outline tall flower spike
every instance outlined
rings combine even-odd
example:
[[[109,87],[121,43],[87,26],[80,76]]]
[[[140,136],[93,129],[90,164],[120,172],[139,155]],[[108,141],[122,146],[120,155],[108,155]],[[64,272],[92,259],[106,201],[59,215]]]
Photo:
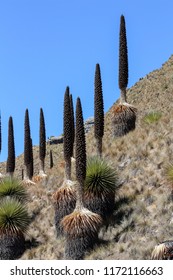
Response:
[[[96,141],[97,153],[101,158],[102,154],[102,140],[104,133],[104,106],[103,102],[102,85],[101,77],[100,66],[99,64],[96,64],[95,76],[94,91],[94,132]]]
[[[127,103],[126,92],[126,90],[128,82],[128,56],[127,45],[126,30],[125,19],[123,15],[122,15],[120,19],[120,26],[119,47],[119,86],[121,93],[120,100],[120,104],[115,104],[112,108],[112,119],[113,133],[113,137],[120,137],[135,129],[137,109],[132,105]]]
[[[127,45],[126,28],[125,19],[123,15],[121,15],[120,21],[120,25],[119,44],[119,87],[121,91],[121,103],[126,102],[126,90],[128,83],[128,52]]]
[[[64,114],[63,119],[64,137],[63,145],[64,151],[65,168],[65,172],[66,178],[67,180],[71,180],[71,158],[73,151],[73,141],[72,124],[72,120],[71,109],[69,91],[69,87],[67,87],[65,92],[64,99]]]
[[[12,117],[10,115],[8,126],[8,154],[6,170],[8,174],[12,177],[15,169],[15,151],[14,138],[13,121]]]
[[[82,108],[80,99],[78,96],[76,104],[76,177],[77,181],[76,190],[76,206],[73,212],[62,219],[61,224],[64,233],[66,238],[65,253],[66,259],[82,259],[86,251],[92,248],[98,237],[98,232],[102,222],[101,216],[90,211],[83,206],[83,199],[82,201],[84,183],[86,175],[86,154],[85,133],[84,128]]]
[[[46,153],[46,134],[45,123],[43,110],[44,109],[40,108],[40,123],[39,140],[39,151],[40,167],[40,172],[39,172],[41,176],[45,176],[46,175],[44,169],[44,164]]]

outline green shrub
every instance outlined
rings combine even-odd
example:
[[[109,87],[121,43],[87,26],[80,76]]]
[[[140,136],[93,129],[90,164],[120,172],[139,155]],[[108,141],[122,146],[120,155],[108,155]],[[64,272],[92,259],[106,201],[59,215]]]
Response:
[[[148,124],[154,123],[158,122],[158,121],[161,117],[162,116],[161,112],[156,112],[158,111],[154,112],[155,111],[148,113],[144,118],[144,122]]]
[[[166,168],[166,176],[168,180],[172,183],[173,183],[173,164],[169,164]]]
[[[30,221],[30,219],[27,212],[26,207],[17,200],[13,198],[6,198],[1,202],[0,207],[0,235],[2,234],[9,235],[11,234],[20,235],[26,232],[28,226]]]
[[[5,178],[0,184],[0,199],[4,198],[8,196],[8,197],[12,197],[20,201],[20,202],[24,202],[27,198],[27,193],[21,182],[17,181],[19,180],[9,178]]]
[[[113,168],[103,159],[101,159],[98,157],[92,157],[88,159],[87,163],[87,167],[85,184],[84,191],[91,192],[95,194],[105,193],[105,194],[114,192],[117,187],[118,178],[117,174]]]
[[[118,190],[118,177],[116,172],[115,171],[105,160],[98,157],[93,157],[88,159],[87,164],[86,176],[84,188],[84,204],[89,210],[101,215],[103,218],[109,216],[113,211],[114,210],[115,198],[116,191]]]

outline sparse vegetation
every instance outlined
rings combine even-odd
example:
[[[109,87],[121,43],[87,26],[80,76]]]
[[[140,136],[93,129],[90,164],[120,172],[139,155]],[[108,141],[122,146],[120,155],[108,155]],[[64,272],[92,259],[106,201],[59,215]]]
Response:
[[[166,176],[168,180],[172,185],[173,183],[173,164],[171,163],[172,164],[169,163],[166,168]]]
[[[173,140],[172,97],[173,81],[172,77],[173,69],[173,55],[169,60],[159,69],[149,74],[127,90],[127,101],[138,108],[138,117],[136,123],[136,129],[130,132],[122,137],[114,139],[111,138],[112,129],[111,124],[112,110],[114,106],[105,114],[105,129],[103,139],[102,156],[110,165],[112,169],[118,173],[120,189],[116,200],[111,222],[107,227],[100,230],[98,237],[98,243],[85,255],[85,259],[113,260],[120,259],[131,259],[146,260],[151,259],[151,254],[156,245],[166,240],[172,240],[173,206],[172,175],[168,175],[168,169],[164,168],[173,162]],[[26,259],[55,259],[60,260],[64,258],[64,239],[57,238],[55,233],[54,212],[52,205],[52,195],[64,183],[64,169],[65,165],[63,155],[63,144],[47,146],[47,151],[45,159],[45,168],[47,176],[46,180],[37,181],[37,185],[30,185],[26,187],[29,194],[28,210],[31,217],[31,221],[26,238],[26,249],[19,258],[23,260]],[[95,155],[96,151],[94,143],[94,128],[87,133],[86,140],[86,150],[88,158]],[[144,118],[150,112],[161,112],[162,116],[159,121],[152,125],[144,124]],[[34,176],[36,181],[39,170],[39,146],[33,146],[34,166]],[[14,177],[21,178],[21,171],[23,167],[24,155],[20,155],[16,160],[16,167],[14,173]],[[54,166],[50,169],[50,161],[49,154],[51,148],[54,158]],[[5,175],[6,163],[0,163],[0,172]],[[75,179],[75,159],[72,165],[72,179]],[[169,85],[165,93],[164,85],[166,80]],[[67,254],[72,254],[73,248],[67,247],[72,251]],[[69,242],[73,241],[70,236]],[[23,244],[24,240],[18,242]],[[86,243],[82,240],[82,245]],[[17,237],[14,237],[14,243]],[[6,238],[2,243],[6,242]]]
[[[155,111],[151,112],[145,115],[144,120],[145,123],[150,124],[155,123],[159,121],[162,115],[161,112],[160,112]]]

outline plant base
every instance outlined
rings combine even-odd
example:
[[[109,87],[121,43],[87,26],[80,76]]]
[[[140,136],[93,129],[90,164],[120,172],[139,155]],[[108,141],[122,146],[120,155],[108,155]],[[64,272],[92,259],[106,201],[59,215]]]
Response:
[[[63,234],[63,232],[62,227],[60,223],[63,217],[71,213],[75,208],[76,201],[75,186],[72,186],[75,184],[71,181],[65,181],[61,187],[53,194],[53,202],[55,214],[55,219],[54,217],[55,222],[55,226],[57,235],[57,237]]]
[[[84,206],[87,208],[91,211],[100,215],[103,219],[104,220],[111,216],[113,213],[115,206],[115,193],[114,193],[107,195],[105,194],[99,195],[92,193],[84,192],[84,197],[83,202],[84,200]]]
[[[19,237],[14,235],[4,235],[0,236],[0,259],[3,260],[13,260],[19,258],[23,253],[25,249],[25,241],[23,236]]]
[[[97,239],[94,240],[89,237],[90,236],[79,237],[71,239],[71,238],[67,236],[66,239],[65,248],[65,252],[64,256],[66,260],[82,260],[84,257],[86,253],[86,252],[90,251],[93,247],[97,240]]]
[[[85,208],[80,209],[82,210],[75,210],[69,215],[63,218],[61,224],[63,228],[66,239],[65,252],[65,258],[73,260],[82,259],[87,251],[93,248],[93,246],[96,242],[98,239],[98,232],[102,224],[102,219],[99,215],[92,212]]]
[[[125,104],[115,105],[112,109],[112,121],[113,137],[120,137],[135,129],[137,109],[131,105],[127,103],[123,103]]]

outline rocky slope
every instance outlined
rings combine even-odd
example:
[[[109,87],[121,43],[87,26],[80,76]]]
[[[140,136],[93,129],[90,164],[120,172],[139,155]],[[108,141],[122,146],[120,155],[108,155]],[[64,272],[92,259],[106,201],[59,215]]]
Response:
[[[167,168],[173,161],[173,104],[172,100],[173,92],[173,56],[171,56],[167,62],[163,64],[161,68],[150,73],[140,80],[132,87],[127,91],[128,102],[132,104],[138,108],[138,112],[137,125],[135,131],[131,132],[127,135],[118,139],[113,139],[111,133],[111,107],[105,116],[105,132],[103,140],[103,156],[114,168],[118,174],[121,187],[117,199],[115,212],[111,223],[107,229],[102,229],[100,233],[100,244],[95,247],[93,251],[86,256],[86,259],[150,259],[152,249],[158,242],[172,238],[173,220],[173,200],[172,183],[168,181],[167,174]],[[46,166],[47,178],[33,186],[28,186],[28,190],[30,197],[28,208],[33,220],[31,224],[27,238],[28,239],[27,248],[21,259],[63,259],[64,240],[56,237],[54,225],[54,212],[51,200],[52,193],[61,185],[64,175],[64,166],[62,144],[47,146]],[[90,156],[96,153],[94,135],[92,129],[87,134],[87,155]],[[161,118],[154,122],[145,122],[145,116],[151,112],[160,112]],[[23,164],[23,154],[16,159],[16,167],[15,176],[20,177]],[[38,171],[38,147],[34,147],[34,153],[35,175]],[[54,163],[53,169],[49,170],[49,153],[50,147],[53,151]],[[0,164],[0,172],[4,173],[5,163]]]

